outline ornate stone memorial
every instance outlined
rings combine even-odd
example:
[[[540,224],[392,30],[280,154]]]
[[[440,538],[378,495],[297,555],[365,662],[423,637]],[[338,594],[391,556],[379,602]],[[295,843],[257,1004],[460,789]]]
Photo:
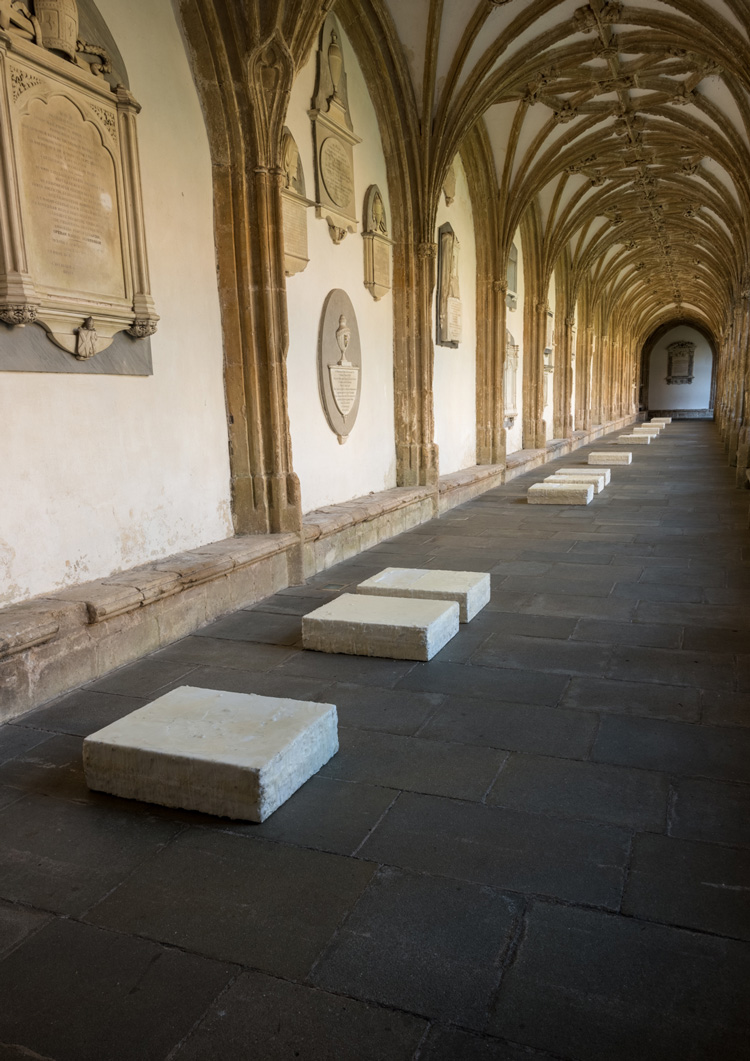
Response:
[[[284,245],[285,275],[291,276],[304,270],[309,261],[308,254],[307,209],[313,204],[306,198],[304,174],[298,147],[290,131],[284,128],[283,155],[284,183],[282,190],[283,227]]]
[[[376,302],[391,289],[390,270],[391,241],[388,235],[388,224],[383,197],[377,185],[371,185],[365,197],[363,217],[364,271],[364,283]]]
[[[437,317],[436,344],[456,348],[460,343],[462,336],[462,305],[460,295],[458,270],[459,254],[459,243],[450,224],[446,223],[440,227],[438,234]]]
[[[36,0],[34,7],[18,0],[0,0],[0,103],[3,115],[3,134],[0,138],[0,227],[6,235],[0,243],[0,320],[11,326],[40,323],[54,343],[78,359],[87,360],[108,347],[119,331],[140,338],[154,334],[158,319],[150,294],[136,132],[137,102],[123,85],[114,88],[105,75],[112,70],[106,52],[79,39],[77,0]]]
[[[353,147],[362,141],[354,132],[349,107],[340,29],[334,16],[329,14],[321,30],[317,55],[317,79],[310,116],[313,128],[316,192],[316,217],[326,219],[333,242],[339,244],[348,232],[355,232],[357,227],[353,162]]]
[[[446,206],[450,207],[455,199],[457,182],[456,178],[455,169],[452,163],[446,174],[442,189],[443,190]]]
[[[348,295],[342,289],[333,289],[326,298],[321,318],[318,348],[318,377],[321,400],[328,423],[341,445],[345,443],[355,423],[359,407],[361,391],[361,347],[355,312]]]
[[[693,380],[694,355],[696,344],[689,341],[677,341],[672,343],[667,347],[668,359],[668,365],[666,381],[669,384],[690,384]]]

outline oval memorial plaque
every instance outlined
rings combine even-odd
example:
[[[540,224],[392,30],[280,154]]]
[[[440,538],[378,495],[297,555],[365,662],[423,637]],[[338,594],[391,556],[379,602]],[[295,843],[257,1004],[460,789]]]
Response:
[[[348,295],[342,289],[333,289],[326,297],[321,317],[318,347],[318,377],[321,402],[328,422],[341,445],[345,442],[355,423],[360,403],[362,374],[360,338],[354,308]]]
[[[354,189],[351,158],[346,148],[337,138],[330,136],[324,140],[320,150],[320,168],[324,183],[329,196],[336,205],[343,208],[349,204],[353,196]]]

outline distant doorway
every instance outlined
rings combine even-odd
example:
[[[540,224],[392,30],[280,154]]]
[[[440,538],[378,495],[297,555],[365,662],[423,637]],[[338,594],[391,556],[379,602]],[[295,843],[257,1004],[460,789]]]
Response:
[[[715,346],[712,335],[701,327],[688,321],[671,321],[657,329],[644,344],[641,362],[640,409],[652,414],[664,414],[679,419],[713,419],[715,387]]]

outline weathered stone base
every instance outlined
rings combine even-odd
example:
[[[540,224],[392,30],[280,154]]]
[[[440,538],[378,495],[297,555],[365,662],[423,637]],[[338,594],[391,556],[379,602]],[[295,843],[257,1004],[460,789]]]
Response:
[[[461,623],[468,623],[489,602],[491,586],[490,575],[486,573],[402,568],[388,568],[357,586],[357,593],[381,596],[456,601],[459,606],[459,618]]]
[[[90,736],[82,744],[86,782],[91,789],[127,798],[233,818],[262,822],[325,764],[338,750],[337,713],[334,705],[220,691],[182,686]]]
[[[646,445],[650,444],[652,437],[650,434],[630,434],[620,436],[615,440],[615,444],[627,445],[630,444],[641,444]]]
[[[459,631],[459,605],[453,601],[412,599],[351,594],[344,594],[302,618],[302,638],[305,649],[325,652],[428,661]]]
[[[589,504],[594,494],[594,486],[589,483],[569,483],[565,482],[555,483],[535,483],[527,490],[527,500],[529,504],[585,505]]]

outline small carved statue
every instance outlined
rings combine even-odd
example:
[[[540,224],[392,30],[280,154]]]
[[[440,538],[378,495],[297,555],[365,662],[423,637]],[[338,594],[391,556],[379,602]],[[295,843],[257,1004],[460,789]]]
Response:
[[[351,365],[346,356],[347,349],[351,338],[351,330],[348,326],[345,314],[341,314],[339,320],[339,326],[335,334],[337,344],[341,353],[341,358],[338,364],[345,367]]]
[[[343,68],[343,55],[338,40],[338,35],[334,29],[331,33],[331,42],[329,46],[327,56],[333,91],[331,99],[338,101],[340,100],[338,89]]]
[[[374,230],[378,232],[387,233],[384,204],[380,195],[376,194],[373,200],[372,207],[372,219],[374,226]]]
[[[89,316],[77,330],[77,341],[75,357],[79,360],[86,360],[94,356],[98,351],[98,334],[95,328],[93,318]]]

